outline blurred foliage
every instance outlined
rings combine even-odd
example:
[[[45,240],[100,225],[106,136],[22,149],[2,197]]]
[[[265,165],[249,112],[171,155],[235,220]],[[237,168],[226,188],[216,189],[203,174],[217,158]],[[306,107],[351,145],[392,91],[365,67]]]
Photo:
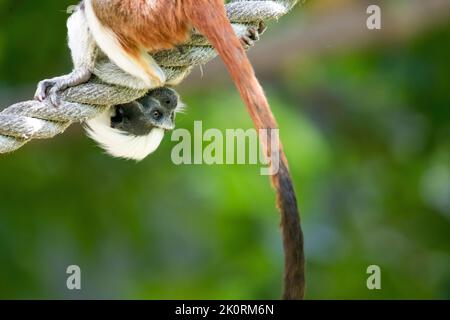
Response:
[[[263,82],[281,127],[281,133],[291,165],[302,211],[308,258],[308,298],[450,298],[450,147],[449,142],[450,28],[449,24],[423,33],[407,42],[384,44],[363,49],[300,58],[279,74]],[[105,155],[75,127],[54,140],[34,142],[14,154],[0,157],[0,298],[126,298],[169,299],[173,298],[274,299],[279,297],[283,261],[274,198],[266,177],[260,176],[258,166],[174,166],[169,157],[174,144],[168,137],[156,153],[140,164],[113,159]],[[66,72],[70,69],[69,52],[64,46],[66,7],[74,1],[30,1],[0,0],[0,101],[16,89],[26,86],[27,95],[14,96],[17,101],[30,98],[35,81]],[[184,92],[184,100],[189,106],[187,113],[179,116],[177,127],[192,129],[194,120],[203,120],[203,128],[250,128],[251,123],[232,85],[210,88],[206,82],[201,90]],[[82,291],[73,293],[66,289],[66,267],[77,263],[82,269]],[[382,291],[369,291],[366,287],[366,268],[373,263],[382,268]]]

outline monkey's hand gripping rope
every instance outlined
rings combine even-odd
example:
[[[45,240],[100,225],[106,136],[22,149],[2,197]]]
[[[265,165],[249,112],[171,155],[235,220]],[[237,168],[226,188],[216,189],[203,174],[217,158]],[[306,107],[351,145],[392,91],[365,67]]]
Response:
[[[41,102],[32,100],[17,103],[0,112],[0,154],[15,151],[33,139],[48,139],[64,132],[72,123],[84,121],[98,115],[111,105],[128,103],[144,96],[147,90],[136,90],[108,84],[110,80],[111,71],[120,72],[117,67],[108,61],[97,63],[95,77],[85,84],[71,88],[62,93],[62,104],[56,109],[48,100]],[[195,66],[204,65],[218,55],[204,37],[194,34],[189,42],[174,50],[162,51],[153,55],[155,59],[165,72],[169,81],[185,79]],[[226,5],[229,17],[238,36],[244,36],[250,27],[256,28],[263,21],[277,19],[285,14],[296,4],[297,0],[281,0],[265,1],[257,0],[249,1],[235,0]],[[129,75],[124,74],[122,79],[126,79]]]

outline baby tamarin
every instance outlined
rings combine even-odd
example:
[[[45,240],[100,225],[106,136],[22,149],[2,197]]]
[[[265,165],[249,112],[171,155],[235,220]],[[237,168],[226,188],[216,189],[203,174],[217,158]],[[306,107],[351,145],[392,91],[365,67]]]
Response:
[[[164,136],[166,130],[174,130],[176,113],[181,111],[184,107],[177,93],[172,89],[165,87],[149,91],[145,96],[135,101],[125,104],[113,106],[98,116],[90,120],[86,121],[85,125],[88,136],[94,140],[109,154],[115,157],[139,161],[144,159],[158,148]]]
[[[208,39],[225,63],[245,103],[256,128],[268,130],[269,138],[274,136],[270,129],[276,129],[277,125],[262,88],[255,76],[253,68],[248,59],[240,42],[227,18],[223,0],[86,0],[81,3],[80,12],[73,21],[75,33],[81,35],[81,40],[70,43],[75,63],[75,69],[72,75],[39,84],[37,99],[43,99],[49,87],[52,100],[57,103],[57,91],[84,82],[89,78],[94,66],[97,46],[119,67],[140,80],[150,88],[161,86],[165,83],[165,75],[149,53],[172,48],[186,41],[194,28]],[[266,139],[261,139],[262,146],[270,160],[273,152],[279,152],[279,170],[270,177],[277,192],[277,201],[281,214],[281,222],[285,255],[285,279],[284,298],[291,299],[302,298],[304,293],[304,264],[303,241],[296,199],[285,155],[280,143],[278,150],[272,150]]]

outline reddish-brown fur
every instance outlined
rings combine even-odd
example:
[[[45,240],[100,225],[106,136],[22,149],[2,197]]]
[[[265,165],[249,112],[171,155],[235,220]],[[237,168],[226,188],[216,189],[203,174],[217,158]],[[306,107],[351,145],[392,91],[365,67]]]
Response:
[[[147,0],[92,0],[93,8],[99,20],[116,34],[124,48],[128,51],[133,51],[138,48],[146,49],[148,52],[152,52],[165,49],[170,49],[179,44],[183,43],[189,38],[190,26],[184,15],[183,1],[177,0],[151,1],[155,4],[150,7]]]
[[[155,4],[151,7],[146,0],[93,0],[94,9],[100,21],[116,33],[125,49],[130,52],[135,52],[140,49],[145,49],[150,52],[165,49],[169,49],[183,42],[187,39],[191,26],[196,28],[200,32],[212,43],[224,61],[244,101],[257,129],[276,129],[277,125],[262,88],[255,76],[253,68],[247,57],[239,40],[235,34],[227,18],[223,0],[165,0],[151,1]],[[285,254],[285,278],[284,299],[302,299],[304,294],[304,266],[303,239],[296,199],[285,155],[280,144],[280,171],[272,177],[272,183],[277,192],[277,205],[281,213],[281,225],[283,232],[283,239]],[[269,156],[272,151],[266,141],[260,141]]]

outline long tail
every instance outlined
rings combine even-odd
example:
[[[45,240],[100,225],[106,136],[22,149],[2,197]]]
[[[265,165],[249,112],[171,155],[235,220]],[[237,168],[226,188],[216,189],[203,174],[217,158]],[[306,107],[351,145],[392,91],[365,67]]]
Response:
[[[278,127],[263,90],[255,75],[253,68],[238,38],[235,34],[227,17],[222,0],[187,0],[192,4],[186,7],[186,15],[196,29],[207,38],[215,48],[225,63],[245,103],[257,130],[262,129],[268,130],[269,140],[271,132]],[[278,172],[270,177],[277,196],[277,206],[281,214],[281,224],[285,257],[284,292],[283,299],[303,299],[305,287],[305,265],[303,236],[297,202],[287,161],[280,142],[279,147],[280,162]],[[267,144],[266,139],[261,139],[262,146],[269,160],[272,153],[271,146]]]

